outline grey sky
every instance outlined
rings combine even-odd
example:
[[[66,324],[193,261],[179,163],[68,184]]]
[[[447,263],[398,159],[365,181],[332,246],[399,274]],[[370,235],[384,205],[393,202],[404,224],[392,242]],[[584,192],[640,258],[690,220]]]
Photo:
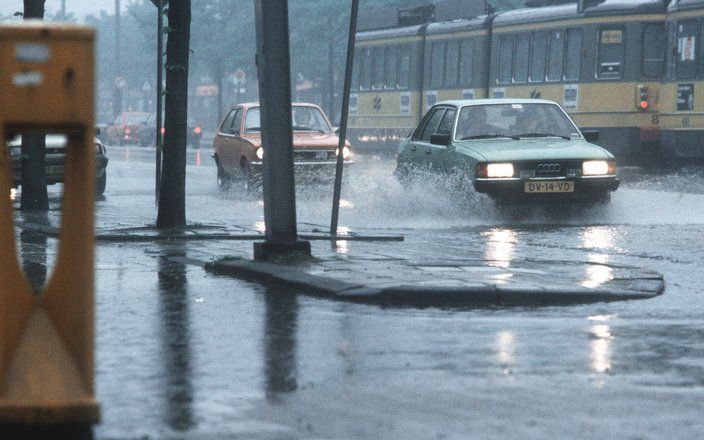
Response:
[[[114,11],[114,0],[66,0],[66,6],[67,12],[72,12],[80,20],[86,15],[91,13],[96,14],[101,10],[105,10],[111,13]],[[0,0],[0,14],[5,15],[9,15],[17,11],[21,11],[23,7],[23,0]],[[61,0],[47,0],[45,8],[48,12],[53,14],[61,8]],[[130,0],[121,0],[123,10]]]

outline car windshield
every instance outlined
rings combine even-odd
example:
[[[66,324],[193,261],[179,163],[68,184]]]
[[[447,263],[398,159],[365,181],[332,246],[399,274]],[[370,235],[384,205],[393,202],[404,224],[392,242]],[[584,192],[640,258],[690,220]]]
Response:
[[[455,139],[459,140],[474,139],[484,139],[498,137],[509,137],[515,139],[531,137],[549,137],[554,136],[568,138],[580,136],[579,131],[559,107],[553,104],[541,103],[503,103],[501,104],[473,105],[463,107],[459,113],[455,135]]]
[[[332,131],[324,116],[320,110],[315,107],[293,105],[292,109],[293,131],[309,131],[328,132]],[[253,107],[248,110],[245,119],[245,132],[255,132],[261,130],[260,113],[259,107]]]

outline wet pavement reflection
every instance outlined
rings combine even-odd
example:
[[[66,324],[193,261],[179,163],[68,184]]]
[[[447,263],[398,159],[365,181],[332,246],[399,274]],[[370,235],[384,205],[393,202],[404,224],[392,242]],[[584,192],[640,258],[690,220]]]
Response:
[[[281,289],[273,288],[267,288],[264,294],[265,306],[264,348],[265,362],[266,392],[268,400],[276,401],[279,393],[289,393],[298,389],[296,356],[297,342],[298,299],[295,293]]]
[[[161,321],[160,332],[163,379],[165,423],[175,431],[187,431],[195,426],[195,421],[193,412],[194,394],[192,379],[191,326],[188,284],[185,265],[173,259],[176,257],[186,257],[186,249],[184,245],[163,247],[162,254],[159,258],[158,276],[159,308]]]

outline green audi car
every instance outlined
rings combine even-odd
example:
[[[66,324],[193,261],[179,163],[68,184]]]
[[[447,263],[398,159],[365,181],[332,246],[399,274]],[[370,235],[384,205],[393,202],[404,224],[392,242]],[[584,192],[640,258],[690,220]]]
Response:
[[[530,99],[449,100],[438,103],[429,110],[411,136],[402,141],[398,149],[396,175],[403,183],[415,176],[419,170],[458,176],[468,185],[472,184],[475,190],[499,200],[606,202],[610,201],[610,193],[618,188],[619,180],[616,175],[616,164],[614,156],[604,148],[588,142],[598,140],[598,132],[581,132],[561,107],[553,101]]]

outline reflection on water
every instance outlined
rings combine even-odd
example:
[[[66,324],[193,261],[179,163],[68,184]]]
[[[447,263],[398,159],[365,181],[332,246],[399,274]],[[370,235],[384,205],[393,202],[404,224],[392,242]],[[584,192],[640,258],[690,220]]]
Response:
[[[608,373],[611,369],[612,343],[613,337],[611,331],[610,326],[606,324],[594,324],[589,327],[590,347],[590,358],[591,362],[590,367],[594,373]]]
[[[192,358],[188,286],[185,265],[170,259],[168,254],[185,256],[185,248],[181,246],[175,249],[171,247],[164,249],[164,255],[159,257],[158,279],[161,325],[160,332],[164,378],[166,422],[171,428],[177,431],[186,431],[195,426],[193,410]]]
[[[256,231],[261,233],[265,233],[266,229],[266,226],[264,221],[257,221],[254,226]]]
[[[613,269],[608,265],[610,261],[610,256],[608,253],[596,252],[590,252],[587,258],[591,263],[596,263],[587,266],[584,280],[579,283],[581,286],[589,288],[596,288],[613,279]],[[605,250],[614,248],[615,237],[616,235],[613,228],[606,226],[592,226],[585,229],[581,235],[582,246],[588,249]]]
[[[341,255],[345,255],[348,254],[349,250],[349,241],[347,240],[336,240],[333,245],[335,252]]]
[[[514,230],[503,228],[493,228],[488,231],[482,232],[482,236],[487,238],[486,243],[485,257],[489,265],[498,267],[509,268],[512,259],[515,257],[515,246],[517,239],[517,234]]]
[[[15,188],[11,188],[10,191],[10,200],[15,202],[17,194],[17,190]]]
[[[275,400],[277,393],[285,393],[295,391],[297,387],[296,344],[296,338],[298,311],[298,303],[296,294],[276,288],[267,288],[265,295],[266,314],[264,330],[266,393],[268,399]]]
[[[502,331],[497,334],[493,345],[497,360],[502,370],[502,373],[506,375],[510,373],[510,367],[515,364],[514,354],[515,346],[515,336],[513,332],[509,331]]]
[[[44,233],[27,230],[22,230],[20,234],[20,242],[21,264],[22,268],[29,283],[36,293],[40,293],[46,283],[48,274],[47,264],[47,237]],[[24,221],[39,224],[49,224],[47,213],[44,211],[23,212]]]

